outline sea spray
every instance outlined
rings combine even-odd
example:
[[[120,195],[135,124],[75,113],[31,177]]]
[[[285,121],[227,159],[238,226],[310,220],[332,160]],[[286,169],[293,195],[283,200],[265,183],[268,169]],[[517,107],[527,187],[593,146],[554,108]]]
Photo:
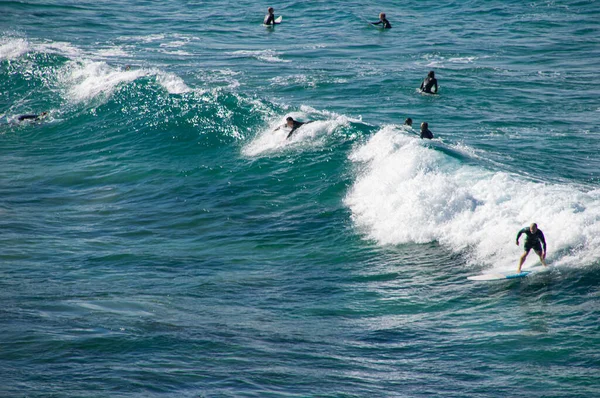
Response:
[[[382,129],[367,142],[351,153],[350,159],[357,164],[357,177],[345,200],[360,231],[381,244],[400,244],[437,242],[457,252],[467,251],[472,263],[492,265],[500,269],[512,267],[521,250],[515,246],[516,231],[535,221],[546,235],[549,246],[548,259],[552,264],[575,266],[592,264],[600,259],[600,190],[584,191],[577,186],[534,182],[521,176],[464,164],[441,152],[430,147],[427,142],[389,126]]]

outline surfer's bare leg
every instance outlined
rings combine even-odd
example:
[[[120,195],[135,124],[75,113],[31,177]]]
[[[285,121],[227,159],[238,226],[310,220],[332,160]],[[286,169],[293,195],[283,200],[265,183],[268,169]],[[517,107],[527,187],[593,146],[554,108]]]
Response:
[[[529,252],[530,251],[525,251],[520,258],[518,267],[517,272],[517,273],[521,273],[521,268],[526,259]]]
[[[536,251],[536,253],[539,257],[540,261],[541,262],[543,266],[547,266],[547,265],[545,261],[545,252],[540,251]]]

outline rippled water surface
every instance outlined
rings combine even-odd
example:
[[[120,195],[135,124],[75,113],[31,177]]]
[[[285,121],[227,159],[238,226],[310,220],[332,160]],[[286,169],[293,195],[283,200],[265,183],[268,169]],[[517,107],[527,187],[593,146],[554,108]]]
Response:
[[[595,81],[600,62],[600,4],[596,1],[383,2],[375,4],[322,1],[271,4],[284,23],[271,29],[261,26],[268,4],[255,1],[5,1],[0,4],[0,213],[0,396],[155,397],[188,397],[592,397],[600,395],[598,335],[600,264],[600,91]],[[536,221],[546,236],[550,268],[542,271],[533,252],[524,267],[538,270],[523,280],[476,283],[466,279],[467,275],[515,270],[522,248],[514,245],[517,230]],[[416,88],[431,69],[439,80],[439,95],[421,95]],[[289,130],[278,129],[288,116],[309,122],[286,140]],[[418,138],[418,125],[426,120],[436,139],[426,142]],[[371,26],[384,11],[394,28],[384,31]],[[20,114],[50,112],[39,122],[17,122]],[[414,130],[402,126],[406,117],[414,119]]]

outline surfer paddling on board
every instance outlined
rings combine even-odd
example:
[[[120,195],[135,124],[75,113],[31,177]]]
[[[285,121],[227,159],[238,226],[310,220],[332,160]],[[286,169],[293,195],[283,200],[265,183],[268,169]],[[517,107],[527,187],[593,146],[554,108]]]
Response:
[[[423,81],[421,84],[420,88],[421,92],[427,93],[430,94],[437,94],[438,89],[437,78],[436,80],[434,71],[430,71],[427,76]],[[435,91],[432,91],[432,88],[435,88]]]
[[[266,25],[274,25],[279,23],[275,21],[274,10],[274,8],[273,7],[269,7],[268,9],[268,13],[265,17],[263,24]]]
[[[386,14],[384,13],[380,13],[379,16],[379,21],[377,22],[371,22],[372,25],[378,25],[383,24],[383,28],[385,29],[389,29],[393,27],[391,26],[390,22],[386,19]]]
[[[312,123],[312,121],[304,122],[300,122],[295,120],[290,116],[289,115],[286,119],[286,124],[283,125],[274,130],[275,131],[279,130],[279,129],[287,127],[291,129],[291,130],[285,139],[289,139],[296,130],[300,127],[305,124]]]
[[[547,266],[545,261],[546,253],[546,243],[544,235],[541,230],[539,230],[536,223],[532,223],[529,227],[525,227],[518,232],[516,239],[517,247],[519,244],[519,239],[522,233],[526,235],[524,247],[524,252],[520,258],[517,273],[521,273],[521,268],[526,259],[528,254],[532,248],[538,256],[543,266]]]
[[[27,114],[18,116],[17,120],[20,122],[28,120],[33,121],[39,121],[46,117],[48,114],[48,112],[43,112],[40,114]]]

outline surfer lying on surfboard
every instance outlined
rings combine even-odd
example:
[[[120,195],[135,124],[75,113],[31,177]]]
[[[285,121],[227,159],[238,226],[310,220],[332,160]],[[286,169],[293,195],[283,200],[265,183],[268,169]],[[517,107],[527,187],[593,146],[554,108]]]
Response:
[[[39,121],[46,117],[48,114],[48,112],[43,112],[40,114],[27,114],[18,116],[17,120],[20,122],[25,121]]]
[[[285,139],[289,139],[295,131],[296,130],[300,127],[305,124],[312,123],[312,121],[304,122],[295,121],[290,115],[286,119],[286,124],[283,125],[274,130],[275,131],[286,127],[291,128],[291,130]]]
[[[529,227],[522,228],[517,234],[516,241],[517,247],[519,244],[519,239],[522,233],[526,235],[524,247],[524,252],[520,258],[518,267],[517,274],[521,273],[521,268],[527,257],[530,250],[533,249],[540,259],[541,263],[545,266],[547,266],[545,260],[547,247],[544,235],[541,230],[538,229],[536,223],[532,223]]]

